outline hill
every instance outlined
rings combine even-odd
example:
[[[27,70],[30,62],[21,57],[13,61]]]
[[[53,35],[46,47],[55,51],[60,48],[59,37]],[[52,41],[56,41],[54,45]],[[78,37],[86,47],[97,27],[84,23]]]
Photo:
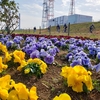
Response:
[[[100,22],[91,22],[87,23],[83,23],[71,24],[70,27],[70,31],[69,35],[72,36],[79,36],[92,38],[96,38],[100,39]],[[38,31],[34,32],[33,33],[33,29],[23,29],[25,30],[21,29],[23,30],[18,30],[14,33],[19,34],[32,34],[36,35],[34,34],[47,35],[64,35],[64,36],[68,35],[68,32],[66,33],[63,32],[63,26],[61,26],[60,31],[60,33],[58,33],[55,26],[53,27],[51,27],[51,32],[48,32],[48,29],[40,29],[42,28],[36,30]],[[89,32],[89,26],[92,24],[94,24],[95,28],[92,34]]]

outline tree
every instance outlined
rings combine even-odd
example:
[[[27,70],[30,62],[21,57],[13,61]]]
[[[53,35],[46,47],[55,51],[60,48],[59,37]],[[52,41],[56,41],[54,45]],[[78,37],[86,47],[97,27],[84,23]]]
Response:
[[[18,12],[19,6],[18,8],[18,3],[15,3],[15,1],[5,0],[1,0],[0,3],[0,25],[2,33],[5,33],[3,32],[7,31],[7,34],[11,34],[16,30],[19,25],[19,17]]]

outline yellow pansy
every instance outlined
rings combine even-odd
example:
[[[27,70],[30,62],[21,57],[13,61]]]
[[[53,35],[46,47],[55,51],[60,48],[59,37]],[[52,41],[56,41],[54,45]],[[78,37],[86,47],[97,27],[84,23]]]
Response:
[[[81,82],[85,83],[86,87],[87,85],[88,90],[90,90],[90,92],[93,88],[92,80],[90,76],[91,75],[93,74],[91,72],[86,70],[84,67],[80,66],[75,66],[73,69],[75,70],[79,77],[82,77],[81,80],[82,78]]]
[[[9,90],[10,88],[10,82],[11,76],[10,75],[6,75],[0,78],[0,87],[4,89]]]
[[[15,50],[13,53],[14,57],[14,62],[19,62],[20,64],[22,60],[25,60],[25,53],[22,51]]]
[[[88,75],[92,75],[93,74],[89,71],[88,70]]]
[[[31,61],[40,65],[42,60],[39,59],[39,58],[35,58]]]
[[[22,60],[20,64],[21,65],[17,67],[17,70],[19,71],[23,70],[21,69],[27,65],[27,62],[24,60]]]
[[[0,50],[2,50],[5,54],[7,51],[7,49],[5,45],[3,45],[0,41]]]
[[[15,83],[14,87],[18,94],[19,99],[22,100],[28,100],[29,91],[28,90],[24,84],[20,83],[16,84]]]
[[[18,98],[17,91],[15,90],[11,90],[9,94],[9,96],[7,100],[20,100]]]
[[[71,100],[71,97],[66,93],[62,93],[64,94],[60,94],[59,96],[54,97],[54,99],[52,100]]]
[[[67,79],[68,86],[71,86],[73,90],[74,91],[78,92],[82,92],[83,90],[83,86],[82,79],[83,79],[80,75],[79,77],[76,73],[72,74],[72,72]]]
[[[74,66],[73,68],[75,71],[79,76],[82,75],[88,75],[87,71],[83,66],[77,65],[78,66]]]
[[[30,63],[34,62],[32,63],[38,63],[36,64],[40,65],[40,69],[43,74],[46,73],[47,69],[47,64],[40,59],[38,58],[33,58],[35,59],[30,59],[26,62]]]
[[[30,72],[30,68],[26,68],[24,71],[25,74],[28,74]]]
[[[42,61],[41,62],[40,67],[41,71],[43,74],[47,72],[47,64]]]
[[[86,70],[83,66],[78,65],[73,67],[68,67],[66,66],[62,68],[62,70],[61,75],[65,78],[67,79],[67,83],[70,88],[71,86],[73,90],[77,92],[83,92],[83,82],[87,87],[87,89],[91,91],[93,88],[92,80],[90,76],[91,74],[91,72]]]
[[[84,82],[87,87],[89,91],[90,89],[90,91],[94,88],[93,85],[91,77],[88,75],[89,76],[85,76],[83,80],[83,84]]]
[[[7,51],[5,54],[5,56],[3,60],[4,64],[5,63],[11,60],[12,56],[12,53],[9,54]]]
[[[78,80],[76,80],[77,74],[70,74],[67,79],[68,86],[73,86],[77,83],[74,83]]]
[[[30,57],[27,61],[27,63],[32,63],[33,61],[32,57],[31,59]]]
[[[10,88],[13,88],[14,84],[15,86],[15,81],[12,79],[10,79]]]
[[[72,87],[73,91],[79,92],[83,92],[83,83],[81,82],[75,81],[75,85],[73,86]]]
[[[29,96],[30,100],[37,100],[38,98],[36,91],[36,87],[34,86],[30,89]]]
[[[72,71],[73,69],[74,68],[70,67],[64,66],[66,67],[62,67],[62,73],[61,71],[60,75],[66,78],[68,78],[68,77]]]
[[[0,73],[4,70],[8,68],[8,66],[3,64],[2,59],[2,57],[0,57]]]
[[[0,98],[3,100],[7,100],[8,96],[9,96],[8,91],[9,90],[3,89],[0,88]]]

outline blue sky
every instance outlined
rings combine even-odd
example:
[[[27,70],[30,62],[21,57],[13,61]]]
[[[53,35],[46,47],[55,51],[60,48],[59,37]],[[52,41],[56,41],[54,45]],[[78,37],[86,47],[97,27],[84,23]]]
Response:
[[[41,26],[42,21],[42,17],[43,1],[45,0],[15,0],[16,3],[19,3],[19,12],[21,16],[21,28],[33,28],[35,25],[38,29],[39,27],[40,26]],[[88,15],[93,16],[93,21],[100,21],[100,0],[75,0],[75,13],[77,14]],[[64,15],[68,15],[69,11],[70,3],[71,0],[54,0],[54,17],[56,17]]]

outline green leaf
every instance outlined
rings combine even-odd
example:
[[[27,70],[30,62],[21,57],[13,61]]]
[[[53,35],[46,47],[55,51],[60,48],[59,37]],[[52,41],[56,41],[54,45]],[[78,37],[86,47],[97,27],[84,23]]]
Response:
[[[83,92],[88,93],[89,92],[87,86],[86,87],[85,83],[83,83]]]
[[[32,63],[34,62],[28,64],[24,67],[23,68],[23,72],[24,74],[24,70],[27,68],[30,68],[30,73],[28,73],[32,75],[33,73],[37,78],[41,78],[43,74],[42,73],[40,69],[40,65],[36,63]]]
[[[35,70],[31,68],[32,69],[30,69],[33,74],[35,73]]]
[[[93,85],[96,90],[100,92],[100,81],[98,80],[93,80]]]

